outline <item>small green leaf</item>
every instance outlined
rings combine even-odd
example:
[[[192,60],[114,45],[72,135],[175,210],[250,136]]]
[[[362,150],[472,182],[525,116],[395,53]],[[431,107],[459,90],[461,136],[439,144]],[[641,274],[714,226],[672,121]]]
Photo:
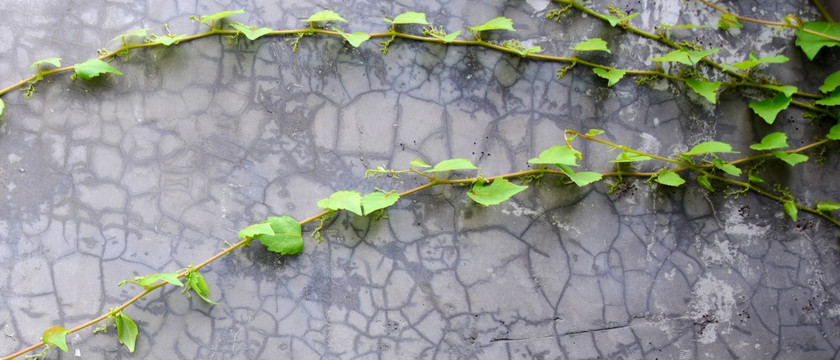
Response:
[[[605,133],[605,131],[604,130],[596,129],[591,129],[584,135],[591,137],[592,137]]]
[[[782,55],[770,56],[759,58],[755,58],[755,53],[754,51],[749,54],[749,59],[744,61],[739,62],[731,65],[731,66],[741,70],[745,70],[766,63],[785,63],[789,61],[789,59]]]
[[[749,174],[751,175],[748,175],[748,181],[752,183],[765,183],[765,180],[760,177],[753,175]]]
[[[59,57],[53,57],[51,58],[47,58],[35,61],[30,66],[30,70],[34,70],[36,67],[40,69],[40,65],[45,63],[50,64],[57,68],[62,66],[60,62],[61,58]]]
[[[260,240],[263,245],[270,251],[279,253],[282,255],[293,255],[298,253],[302,250],[304,245],[301,233],[301,225],[295,220],[288,216],[270,217],[263,223],[269,223],[275,235],[261,234],[256,236],[255,239]]]
[[[42,341],[46,344],[58,347],[65,352],[69,351],[66,344],[66,336],[68,332],[66,328],[59,326],[53,326],[44,331],[42,337]]]
[[[789,153],[782,151],[776,151],[772,153],[776,157],[782,160],[792,166],[795,166],[796,164],[809,160],[808,156],[802,154],[794,153]]]
[[[602,176],[600,173],[592,172],[576,172],[568,166],[563,164],[556,164],[577,186],[582,187],[587,185],[593,182],[601,180]]]
[[[796,203],[792,200],[791,200],[783,202],[783,207],[784,211],[793,221],[797,221],[798,217],[798,209]]]
[[[401,24],[414,24],[429,25],[426,19],[426,14],[417,12],[410,11],[401,14],[397,16],[392,20],[385,18],[384,21],[390,23],[394,25]]]
[[[75,73],[83,79],[89,80],[104,73],[113,73],[119,75],[123,75],[120,71],[101,60],[97,59],[90,59],[82,63],[74,64]]]
[[[729,13],[722,15],[718,23],[718,28],[724,31],[734,27],[737,28],[743,28],[743,26],[733,14]]]
[[[740,176],[742,172],[739,168],[718,158],[713,159],[713,165],[717,168],[725,172],[730,175],[735,176]]]
[[[627,22],[631,19],[639,15],[641,13],[634,13],[629,15],[622,18],[619,18],[613,15],[606,15],[605,18],[610,24],[613,27],[621,23],[623,23]]]
[[[721,82],[717,81],[713,82],[709,82],[692,79],[687,79],[686,84],[693,90],[707,99],[711,104],[716,104],[716,91],[721,87]]]
[[[330,197],[318,201],[317,205],[326,210],[331,210],[335,211],[340,210],[347,210],[360,216],[364,216],[361,209],[361,193],[354,191],[338,191],[333,193]]]
[[[460,170],[472,170],[479,169],[472,162],[466,159],[459,158],[444,160],[438,163],[431,169],[424,171],[427,172],[432,172],[432,173],[449,171]]]
[[[425,168],[429,168],[432,166],[426,163],[422,160],[418,158],[411,161],[409,165],[412,167]]]
[[[244,35],[250,40],[255,40],[273,31],[271,28],[264,27],[260,28],[245,25],[238,22],[229,25]]]
[[[767,87],[773,89],[782,93],[788,97],[792,97],[798,90],[799,89],[795,86],[789,86],[767,85]]]
[[[337,27],[333,26],[332,29],[337,32],[349,43],[354,47],[358,48],[363,42],[367,41],[370,37],[369,33],[361,32],[355,32],[351,34],[345,33]]]
[[[786,134],[779,132],[775,132],[765,136],[761,141],[761,143],[757,144],[750,145],[751,149],[760,151],[784,148],[788,147]]]
[[[797,38],[794,45],[798,45],[810,60],[814,58],[821,48],[826,47],[832,47],[840,45],[840,42],[835,41],[819,36],[807,33],[801,30],[796,30]],[[806,29],[834,37],[840,37],[840,23],[820,22],[804,22],[802,26]]]
[[[170,284],[178,286],[183,286],[183,284],[178,277],[178,273],[155,273],[144,276],[136,276],[132,282],[139,286],[146,288],[159,282],[164,281]]]
[[[699,184],[703,187],[710,192],[714,192],[715,190],[713,186],[711,185],[709,177],[707,175],[697,176],[698,185]]]
[[[652,158],[648,156],[625,151],[618,155],[615,159],[609,162],[617,163],[634,162],[651,160]]]
[[[829,133],[825,136],[829,139],[834,140],[840,140],[840,122],[837,123],[839,124],[836,124],[830,128]],[[1,108],[0,111],[2,111]]]
[[[528,163],[533,164],[562,164],[572,166],[577,166],[576,159],[577,161],[577,152],[566,145],[556,145],[540,153],[539,157],[528,160]]]
[[[697,63],[704,57],[710,55],[719,51],[719,47],[704,51],[688,51],[681,49],[672,51],[661,57],[653,58],[651,60],[659,62],[677,62],[691,66]]]
[[[199,17],[199,22],[208,25],[214,25],[215,21],[235,14],[240,14],[244,13],[244,9],[238,9],[240,10],[227,11],[223,11],[210,15],[203,15]],[[196,17],[192,17],[193,19]]]
[[[578,51],[604,51],[608,53],[612,53],[607,47],[607,42],[599,38],[593,38],[588,40],[580,42],[571,49]]]
[[[667,171],[658,175],[655,180],[656,181],[664,185],[672,186],[676,187],[681,185],[685,183],[685,180],[676,173],[671,171]]]
[[[715,53],[719,51],[721,49],[717,48],[707,50],[703,51],[690,51],[688,52],[689,58],[690,61],[695,64],[697,63],[703,58],[707,56]]]
[[[121,311],[114,316],[115,326],[117,329],[118,339],[119,343],[124,344],[131,354],[135,349],[136,340],[138,333],[138,327],[130,318]]]
[[[365,216],[370,214],[375,211],[389,207],[396,203],[400,197],[398,193],[393,190],[387,193],[377,192],[366,194],[361,200],[361,205],[363,209],[363,213]]]
[[[593,72],[600,77],[608,80],[608,87],[612,86],[616,83],[626,74],[626,70],[622,69],[614,69],[609,71],[601,68],[593,68]]]
[[[337,13],[331,10],[325,9],[314,14],[307,19],[302,21],[311,23],[315,22],[328,21],[332,21],[347,22],[347,20],[343,18]]]
[[[180,35],[168,34],[170,35],[159,36],[155,36],[154,42],[160,43],[161,44],[165,46],[170,46],[173,44],[177,44],[183,39],[187,36],[183,35]]]
[[[825,212],[831,212],[840,209],[840,203],[832,202],[816,202],[816,208],[818,211]]]
[[[511,19],[504,17],[497,17],[481,25],[467,28],[472,32],[478,32],[492,30],[501,30],[516,31],[513,27],[513,23]]]
[[[818,89],[825,93],[832,91],[837,88],[840,84],[840,70],[839,70],[829,75],[824,81],[824,84]]]
[[[513,50],[523,57],[529,54],[542,52],[542,48],[539,46],[535,46],[525,49],[521,49],[517,47],[511,46],[504,46],[507,48]]]
[[[256,238],[261,235],[273,235],[275,234],[270,224],[264,222],[260,222],[262,223],[253,224],[243,229],[238,233],[238,237],[240,240],[251,239]]]
[[[0,115],[2,115],[4,111],[5,107],[5,103],[1,98],[0,101]]]
[[[838,88],[831,92],[826,98],[815,101],[815,104],[827,106],[833,106],[840,105],[840,88]]]
[[[787,96],[783,93],[779,93],[775,97],[750,103],[749,107],[757,114],[769,124],[773,123],[778,113],[787,108],[791,101],[791,97]]]
[[[217,305],[219,303],[209,300],[210,290],[203,277],[198,271],[193,270],[189,272],[185,275],[187,282],[188,288],[193,290],[201,299],[208,303],[213,305]],[[187,289],[184,289],[185,292]]]
[[[527,189],[527,186],[522,186],[516,185],[503,178],[494,179],[490,185],[483,184],[479,182],[475,183],[472,189],[467,194],[472,200],[482,205],[487,206],[496,205],[507,200],[516,194]]]
[[[736,153],[729,144],[717,141],[707,141],[694,146],[691,150],[687,152],[683,153],[683,155],[690,156],[695,155],[715,153]]]
[[[149,28],[141,28],[143,29],[139,29],[133,30],[117,36],[112,39],[111,40],[111,41],[115,41],[120,39],[124,39],[125,37],[134,36],[143,37],[143,38],[147,37]],[[55,66],[59,67],[59,64]]]
[[[430,33],[431,36],[441,40],[445,42],[446,43],[450,43],[453,41],[460,35],[461,31],[460,30],[455,32],[444,36],[434,33]]]

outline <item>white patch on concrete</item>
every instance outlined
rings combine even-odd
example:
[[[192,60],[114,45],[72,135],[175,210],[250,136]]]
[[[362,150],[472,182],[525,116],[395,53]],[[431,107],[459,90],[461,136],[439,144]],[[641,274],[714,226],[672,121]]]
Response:
[[[538,215],[544,212],[540,209],[535,210],[533,209],[525,208],[514,202],[506,202],[511,209],[505,208],[500,211],[506,215],[513,215],[517,217],[524,215],[530,216],[533,215]]]
[[[642,132],[640,136],[641,140],[641,143],[638,149],[643,152],[651,154],[658,154],[661,148],[661,144],[659,140],[654,136],[650,134]]]
[[[731,235],[739,235],[751,238],[761,238],[770,230],[770,226],[760,226],[753,224],[744,224],[744,218],[738,214],[738,209],[734,207],[730,207],[728,216],[726,216],[726,222],[724,226],[724,232]]]
[[[717,279],[712,275],[707,273],[702,276],[694,285],[692,289],[692,298],[689,304],[692,310],[691,317],[697,323],[705,324],[702,334],[698,334],[699,338],[698,341],[703,344],[709,344],[715,342],[719,333],[723,335],[728,333],[732,315],[736,306],[735,293],[734,288],[722,280]]]

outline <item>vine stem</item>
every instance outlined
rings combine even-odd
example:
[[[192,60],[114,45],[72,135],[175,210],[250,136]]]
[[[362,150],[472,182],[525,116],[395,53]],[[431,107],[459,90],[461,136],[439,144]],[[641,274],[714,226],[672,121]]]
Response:
[[[736,19],[759,24],[771,26],[792,28],[793,29],[830,40],[840,42],[840,38],[823,33],[815,31],[799,26],[785,22],[779,22],[763,20],[740,15],[730,12],[723,8],[711,3],[707,0],[699,0],[699,1],[712,8],[718,11],[736,18]],[[813,2],[823,16],[831,22],[834,22],[831,17],[822,5],[821,1],[817,0]]]

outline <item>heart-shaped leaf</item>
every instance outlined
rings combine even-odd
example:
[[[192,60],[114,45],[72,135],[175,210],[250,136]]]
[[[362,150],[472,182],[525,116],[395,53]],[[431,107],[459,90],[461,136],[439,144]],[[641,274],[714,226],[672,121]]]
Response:
[[[83,79],[88,80],[105,73],[114,73],[112,74],[123,75],[120,71],[101,60],[97,59],[90,59],[82,63],[75,64],[74,69],[76,74]]]
[[[759,144],[750,145],[751,149],[760,151],[784,148],[788,147],[786,134],[779,132],[775,132],[765,136]]]
[[[331,210],[335,211],[342,210],[347,210],[360,216],[364,216],[361,209],[361,193],[354,191],[338,191],[335,192],[327,198],[319,200],[317,204],[320,207],[326,210]]]
[[[301,233],[301,225],[295,220],[287,215],[280,217],[270,217],[263,222],[270,225],[274,233],[273,235],[263,234],[258,235],[254,238],[260,241],[270,251],[279,253],[282,255],[293,255],[298,253],[302,250],[304,245]]]
[[[626,70],[622,69],[617,69],[607,70],[600,68],[593,68],[593,72],[600,77],[608,80],[608,87],[612,86],[620,80],[626,74]]]
[[[438,163],[431,169],[424,171],[433,173],[449,171],[462,170],[474,170],[479,169],[472,162],[467,159],[459,158],[451,159],[444,160]]]
[[[399,200],[400,196],[395,190],[387,193],[377,192],[366,194],[361,200],[361,205],[363,209],[363,213],[365,216],[370,214],[377,210],[383,209],[393,205]]]
[[[539,157],[528,160],[528,163],[533,164],[562,164],[572,166],[577,166],[576,160],[577,160],[578,153],[574,150],[565,145],[562,146],[556,145],[540,153]]]
[[[426,19],[426,14],[417,12],[410,11],[398,15],[392,20],[385,18],[383,19],[384,21],[395,25],[400,24],[412,24],[429,25]]]
[[[46,344],[58,347],[63,351],[67,353],[68,349],[66,343],[66,336],[68,332],[66,328],[59,326],[53,326],[44,331],[42,335],[42,341]]]
[[[135,349],[136,340],[138,333],[138,327],[130,318],[121,311],[114,316],[115,326],[117,329],[119,343],[124,344],[131,354]]]
[[[755,102],[751,102],[749,106],[751,109],[769,124],[773,123],[778,113],[785,109],[790,105],[791,97],[787,96],[783,93],[779,93],[775,97]]]
[[[308,18],[302,21],[311,23],[315,22],[328,21],[332,21],[347,22],[347,20],[343,18],[337,13],[330,10],[326,9],[315,13]]]
[[[707,141],[694,146],[691,150],[687,152],[683,153],[683,155],[690,156],[695,155],[715,153],[736,153],[732,148],[730,144],[725,143],[717,141]]]
[[[678,175],[677,173],[669,171],[661,173],[655,178],[655,181],[664,185],[672,186],[677,187],[685,183],[685,180]]]
[[[255,40],[273,31],[271,28],[264,27],[258,28],[254,26],[248,26],[237,22],[237,23],[229,25],[244,35],[250,40]]]
[[[697,93],[701,95],[705,98],[711,103],[716,105],[716,91],[721,87],[721,82],[717,81],[712,82],[702,81],[694,79],[688,79],[685,83]]]
[[[789,153],[782,151],[776,151],[772,153],[776,157],[782,160],[792,166],[794,166],[799,163],[807,161],[809,159],[806,155],[795,153]]]
[[[509,181],[503,178],[496,179],[489,185],[477,182],[467,194],[472,200],[482,205],[487,206],[496,205],[507,200],[516,194],[527,189],[527,186],[521,186],[510,183]]]
[[[593,38],[588,40],[580,42],[573,47],[572,49],[576,51],[604,51],[608,53],[612,53],[607,47],[607,42],[599,38]]]

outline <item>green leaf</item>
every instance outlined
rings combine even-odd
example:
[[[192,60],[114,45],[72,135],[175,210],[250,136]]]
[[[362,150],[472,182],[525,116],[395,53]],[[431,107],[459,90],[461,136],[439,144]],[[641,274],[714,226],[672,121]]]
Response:
[[[748,175],[748,181],[752,183],[765,183],[764,179],[763,179],[760,177],[753,175],[749,174],[751,175]]]
[[[607,42],[599,38],[593,38],[588,40],[580,42],[573,47],[572,49],[576,51],[604,51],[608,53],[612,53],[607,47]]]
[[[656,177],[655,181],[664,185],[672,186],[676,187],[681,185],[685,183],[685,180],[676,173],[671,171],[667,171],[660,174]]]
[[[796,164],[809,160],[808,156],[802,154],[794,153],[789,153],[782,151],[776,151],[772,153],[776,157],[782,160],[792,166],[795,166]]]
[[[97,59],[90,59],[82,63],[74,64],[75,73],[83,79],[89,80],[104,73],[113,73],[119,75],[123,75],[120,71],[101,60]]]
[[[444,160],[438,163],[431,169],[424,171],[427,172],[432,172],[432,173],[449,171],[460,170],[472,170],[479,169],[472,162],[466,159],[459,158]]]
[[[835,125],[830,128],[829,133],[825,136],[829,139],[834,140],[840,140],[840,122],[837,122],[839,123]]]
[[[833,90],[840,86],[840,70],[839,70],[829,75],[824,81],[824,84],[818,89],[825,93]]]
[[[653,58],[651,60],[659,62],[677,62],[691,66],[697,63],[704,57],[710,55],[719,51],[719,47],[704,51],[688,51],[680,49],[672,51],[661,57]]]
[[[257,28],[253,26],[248,26],[238,22],[229,25],[244,35],[250,40],[255,40],[273,31],[272,29],[267,27]]]
[[[335,192],[327,198],[319,200],[317,204],[320,207],[326,210],[331,210],[335,211],[340,210],[347,210],[360,216],[364,216],[361,209],[361,193],[354,191],[338,191]]]
[[[136,340],[138,333],[138,327],[130,318],[121,311],[114,316],[115,326],[117,329],[118,339],[119,343],[124,344],[131,354],[135,349]]]
[[[287,215],[280,217],[270,217],[262,223],[268,223],[274,232],[274,235],[262,234],[258,235],[254,238],[260,241],[270,251],[279,253],[282,255],[293,255],[298,253],[302,250],[304,245],[301,233],[301,225],[295,220]]]
[[[455,32],[444,36],[434,33],[430,33],[431,36],[441,40],[445,42],[446,43],[450,43],[453,41],[460,35],[461,31],[460,30]]]
[[[478,32],[490,30],[501,30],[516,31],[513,27],[513,23],[511,19],[504,17],[497,17],[481,25],[467,28],[473,32]]]
[[[749,54],[749,59],[744,61],[739,62],[731,65],[731,66],[741,70],[745,70],[766,63],[785,63],[789,61],[789,59],[782,55],[762,57],[763,58],[756,58],[754,51]]]
[[[516,52],[523,57],[529,54],[542,52],[542,48],[539,46],[535,46],[525,49],[520,48],[515,46],[504,46],[507,48],[512,50]]]
[[[625,151],[618,155],[615,159],[609,162],[617,163],[634,162],[651,160],[652,158],[648,156]]]
[[[370,214],[375,211],[389,207],[396,203],[400,197],[398,193],[393,190],[387,193],[377,192],[366,194],[361,200],[361,205],[363,209],[363,213],[365,216]]]
[[[185,275],[187,282],[188,288],[193,290],[201,299],[208,303],[213,305],[217,305],[219,303],[209,300],[210,290],[203,277],[198,271],[193,270],[189,272]],[[188,289],[184,289],[185,292]]]
[[[795,44],[800,47],[809,59],[810,61],[814,58],[821,48],[826,47],[831,47],[840,45],[840,42],[835,41],[807,33],[801,30],[796,31],[797,38]],[[840,37],[840,23],[820,22],[804,22],[802,26],[806,29],[834,37]]]
[[[253,224],[243,229],[238,233],[239,240],[252,239],[256,238],[261,235],[273,235],[275,234],[270,224],[264,222],[260,222],[262,223]]]
[[[53,57],[51,58],[47,58],[35,61],[30,66],[30,70],[32,70],[36,68],[36,67],[40,69],[40,65],[45,63],[50,64],[57,68],[62,66],[60,62],[61,58],[59,57]]]
[[[122,38],[123,39],[130,36],[147,37],[149,28],[141,28],[143,29],[139,29],[133,30],[117,36],[112,39],[111,40],[111,41],[115,41]],[[55,66],[59,67],[59,64]]]
[[[539,157],[528,160],[528,163],[533,164],[562,164],[572,166],[577,166],[576,162],[578,153],[566,145],[556,145],[540,153]]]
[[[697,176],[698,185],[699,184],[703,187],[710,192],[714,192],[715,190],[713,186],[711,184],[708,176],[707,175]]]
[[[209,25],[214,25],[215,21],[235,14],[240,14],[244,13],[244,9],[238,9],[240,10],[227,11],[223,11],[210,15],[203,15],[199,17],[199,22]],[[192,17],[193,19],[196,17]]]
[[[314,14],[307,19],[302,21],[312,23],[314,22],[327,21],[332,21],[347,22],[347,20],[343,18],[337,13],[330,10],[325,9]]]
[[[608,87],[612,86],[616,83],[626,74],[626,70],[622,69],[614,69],[609,71],[601,68],[593,68],[593,72],[600,77],[608,80]]]
[[[799,90],[796,86],[789,86],[767,85],[767,87],[773,89],[782,93],[788,97],[793,97],[791,96]]]
[[[159,282],[164,281],[170,284],[178,286],[183,286],[183,284],[178,277],[178,273],[155,273],[144,276],[136,276],[132,282],[139,286],[146,288]]]
[[[831,212],[840,209],[840,203],[830,202],[816,202],[816,208],[818,211],[825,212]]]
[[[46,344],[58,347],[65,352],[69,351],[66,344],[66,336],[68,332],[66,328],[59,326],[53,326],[44,331],[42,337],[42,341]]]
[[[604,15],[605,19],[609,22],[612,27],[614,27],[619,24],[622,23],[626,22],[635,17],[639,15],[641,13],[634,13],[629,15],[622,18],[619,18],[613,15]]]
[[[696,92],[706,98],[711,104],[716,104],[716,91],[721,87],[721,82],[717,81],[713,82],[709,82],[692,79],[687,79],[686,84],[690,87]]]
[[[349,43],[354,47],[358,48],[363,42],[367,41],[370,37],[369,33],[361,32],[355,32],[351,34],[345,33],[337,27],[333,26],[332,29],[337,32]]]
[[[429,168],[432,166],[426,163],[422,160],[418,158],[411,161],[409,165],[412,167],[425,168]]]
[[[765,136],[759,144],[753,144],[749,147],[754,150],[759,150],[759,151],[783,148],[788,147],[786,134],[779,132],[775,132]]]
[[[568,166],[564,164],[556,164],[577,186],[582,187],[587,185],[593,182],[601,180],[602,176],[600,173],[592,172],[576,172]]]
[[[840,105],[840,88],[836,89],[829,94],[826,98],[815,101],[815,104],[827,106],[831,106]]]
[[[604,130],[596,129],[591,129],[584,135],[592,137],[605,133],[605,131]]]
[[[185,35],[178,35],[170,34],[168,35],[160,36],[156,36],[154,40],[154,42],[160,43],[161,44],[165,46],[169,46],[173,44],[178,44],[181,40],[185,38]]]
[[[0,101],[0,115],[2,115],[4,111],[5,107],[5,103],[1,98]]]
[[[769,124],[773,123],[778,113],[787,108],[791,101],[791,97],[787,96],[783,93],[779,93],[775,97],[750,103],[749,107],[757,114]]]
[[[726,14],[722,15],[718,23],[718,28],[724,31],[734,27],[737,28],[743,28],[743,26],[733,14]]]
[[[410,11],[401,14],[397,16],[392,20],[385,18],[383,20],[394,25],[401,24],[414,24],[429,25],[426,19],[426,14],[417,12]]]
[[[479,182],[475,183],[472,189],[467,194],[472,200],[482,205],[487,206],[496,205],[507,200],[516,194],[527,189],[527,186],[522,186],[516,185],[503,178],[494,179],[490,185],[483,184]]]
[[[793,221],[797,221],[798,217],[798,209],[795,202],[793,201],[794,200],[784,201],[783,206],[784,211]]]
[[[717,168],[725,172],[730,175],[735,176],[740,176],[742,172],[739,168],[718,158],[713,159],[713,165]]]
[[[690,151],[683,153],[683,155],[690,156],[695,155],[715,153],[736,153],[729,144],[717,141],[708,141],[695,145]]]

